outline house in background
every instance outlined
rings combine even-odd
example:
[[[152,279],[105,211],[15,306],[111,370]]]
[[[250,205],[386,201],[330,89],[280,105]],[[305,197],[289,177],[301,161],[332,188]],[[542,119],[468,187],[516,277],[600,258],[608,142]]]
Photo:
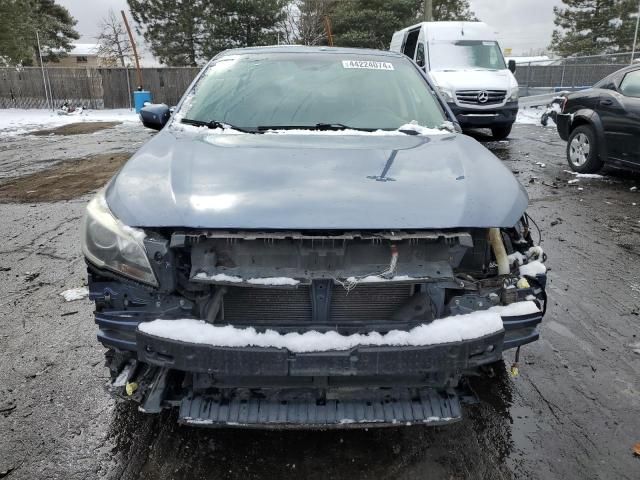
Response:
[[[98,53],[100,46],[99,44],[74,43],[72,49],[68,52],[66,56],[60,59],[59,62],[46,62],[49,66],[72,67],[97,67],[104,66],[102,60],[99,56]]]

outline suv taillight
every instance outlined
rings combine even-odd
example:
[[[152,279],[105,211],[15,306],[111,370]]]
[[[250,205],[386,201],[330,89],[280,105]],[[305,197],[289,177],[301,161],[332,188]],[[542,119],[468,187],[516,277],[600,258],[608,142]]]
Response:
[[[566,105],[568,101],[568,97],[564,95],[561,107],[561,113],[564,113]]]

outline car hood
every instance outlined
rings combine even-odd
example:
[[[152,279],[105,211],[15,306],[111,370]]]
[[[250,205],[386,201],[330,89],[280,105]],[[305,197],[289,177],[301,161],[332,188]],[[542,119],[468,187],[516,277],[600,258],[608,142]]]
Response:
[[[470,89],[477,90],[504,90],[509,91],[512,87],[511,74],[510,70],[456,70],[454,71],[430,71],[429,74],[435,83],[440,87],[448,88],[454,90],[466,90]]]
[[[460,134],[439,134],[428,136],[366,134],[362,135],[310,134],[241,134],[191,133],[168,126],[138,151],[112,180],[106,190],[107,202],[114,215],[127,225],[139,227],[177,227],[219,229],[426,229],[468,227],[508,227],[514,225],[527,207],[528,199],[526,192],[510,171],[495,156],[473,139]]]

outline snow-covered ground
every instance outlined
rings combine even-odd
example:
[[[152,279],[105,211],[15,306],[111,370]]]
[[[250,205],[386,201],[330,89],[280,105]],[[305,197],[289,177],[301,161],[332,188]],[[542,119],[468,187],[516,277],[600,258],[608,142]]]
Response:
[[[518,124],[524,124],[537,125],[542,127],[540,120],[543,113],[547,110],[546,107],[521,107],[518,112],[516,122]],[[549,117],[546,128],[556,128],[555,122]]]
[[[52,128],[72,123],[85,122],[108,121],[133,122],[140,122],[139,117],[134,110],[124,109],[92,110],[86,110],[79,114],[75,114],[59,115],[54,111],[46,109],[0,109],[0,135],[14,135],[23,134],[44,128]]]

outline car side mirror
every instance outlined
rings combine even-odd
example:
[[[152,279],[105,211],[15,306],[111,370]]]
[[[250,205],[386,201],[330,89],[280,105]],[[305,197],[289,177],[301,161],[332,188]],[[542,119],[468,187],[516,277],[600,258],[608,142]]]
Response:
[[[160,130],[165,126],[172,114],[171,109],[165,104],[151,104],[144,107],[140,111],[140,117],[144,126],[155,130]]]
[[[517,72],[516,71],[516,64],[515,60],[512,59],[508,61],[508,69],[513,73]]]

